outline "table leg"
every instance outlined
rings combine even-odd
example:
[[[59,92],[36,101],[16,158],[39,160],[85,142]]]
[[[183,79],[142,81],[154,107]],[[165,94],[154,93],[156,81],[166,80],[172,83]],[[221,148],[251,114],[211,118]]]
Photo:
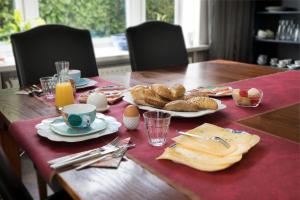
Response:
[[[2,124],[0,128],[0,137],[1,145],[12,167],[17,176],[21,178],[21,160],[19,154],[19,148],[13,137],[9,134],[8,130],[6,125]]]
[[[36,169],[36,171],[38,186],[40,200],[43,200],[47,198],[47,184],[44,180],[40,175]]]

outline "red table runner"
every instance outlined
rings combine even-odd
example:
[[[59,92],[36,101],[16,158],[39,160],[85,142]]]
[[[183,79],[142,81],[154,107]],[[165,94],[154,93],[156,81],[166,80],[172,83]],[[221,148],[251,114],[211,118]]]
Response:
[[[260,89],[263,91],[263,99],[261,104],[256,108],[237,107],[231,97],[223,98],[221,99],[223,103],[227,105],[227,108],[222,112],[227,120],[235,120],[244,118],[282,107],[283,107],[297,103],[300,101],[300,71],[288,71],[269,75],[257,77],[255,78],[228,83],[222,84],[223,85],[230,86],[234,88],[250,88],[252,87]]]
[[[164,148],[155,148],[148,145],[142,120],[137,131],[128,131],[122,126],[119,131],[119,136],[123,138],[130,136],[133,142],[137,144],[136,149],[129,150],[128,155],[135,160],[166,179],[172,184],[174,183],[190,190],[201,198],[208,199],[218,199],[222,198],[229,199],[251,199],[255,198],[264,199],[296,199],[300,197],[299,188],[300,173],[299,172],[300,165],[299,156],[300,150],[298,144],[273,136],[224,120],[254,115],[258,113],[263,112],[297,102],[299,102],[299,89],[288,94],[277,103],[270,101],[273,95],[277,95],[274,90],[282,84],[287,87],[300,88],[296,86],[299,81],[299,72],[284,72],[269,76],[232,83],[232,85],[237,87],[243,84],[253,87],[261,88],[264,92],[264,102],[261,109],[256,108],[245,111],[242,108],[231,105],[230,99],[224,100],[225,104],[229,104],[228,108],[223,111],[209,115],[191,119],[177,118],[172,119],[167,145],[171,144],[170,138],[175,137],[175,129],[188,130],[200,125],[205,122],[247,131],[261,136],[261,142],[248,153],[243,158],[240,162],[229,168],[220,172],[210,173],[198,171],[188,167],[165,160],[155,160],[156,157],[162,153]],[[61,142],[53,142],[38,136],[34,127],[42,118],[16,122],[11,125],[10,131],[20,145],[27,153],[35,164],[40,173],[46,180],[50,180],[52,172],[47,163],[48,160],[68,154],[77,152],[97,147],[106,143],[116,136],[115,134],[101,138],[91,140],[74,144]],[[118,121],[122,121],[122,114],[127,102],[121,102],[112,106],[107,114],[116,117]],[[268,87],[271,91],[266,91],[268,82],[272,82],[274,88]],[[101,81],[99,86],[103,86],[110,83]],[[275,82],[269,79],[273,79],[280,80]],[[258,82],[265,83],[259,86]],[[235,110],[230,112],[229,108]]]

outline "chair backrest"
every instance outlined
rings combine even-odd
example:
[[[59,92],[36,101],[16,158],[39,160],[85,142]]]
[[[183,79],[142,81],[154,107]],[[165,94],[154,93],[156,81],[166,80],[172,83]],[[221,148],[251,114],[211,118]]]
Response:
[[[171,67],[182,66],[186,66],[188,63],[188,58],[183,36],[182,30],[180,26],[158,21],[149,21],[133,27],[130,27],[126,30],[126,34],[129,50],[131,66],[133,71]]]
[[[56,73],[54,62],[61,60],[66,60],[70,62],[70,68],[78,69],[81,70],[82,77],[98,76],[98,71],[92,42],[90,34],[88,30],[77,29],[61,25],[56,25],[43,25],[24,32],[13,34],[11,36],[11,40],[15,59],[18,78],[21,87],[28,85],[39,83],[39,78],[45,76],[50,76]]]
[[[27,190],[21,181],[14,173],[2,149],[0,147],[0,199],[9,200],[20,200],[18,199],[27,200],[32,200],[32,198]]]

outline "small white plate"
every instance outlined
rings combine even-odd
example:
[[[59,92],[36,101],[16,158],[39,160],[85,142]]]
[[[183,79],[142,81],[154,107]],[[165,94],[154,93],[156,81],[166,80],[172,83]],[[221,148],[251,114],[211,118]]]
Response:
[[[91,134],[104,130],[107,126],[107,124],[105,120],[100,118],[96,118],[89,128],[72,128],[67,125],[64,121],[64,120],[60,118],[53,121],[50,125],[51,130],[60,135],[72,137],[82,136]]]
[[[137,105],[134,101],[130,93],[131,92],[124,92],[124,95],[123,100],[131,104],[135,105],[140,109],[150,111],[161,111],[166,113],[170,113],[172,117],[179,117],[190,118],[197,117],[209,114],[222,110],[226,108],[226,105],[221,103],[221,101],[217,99],[212,99],[216,101],[218,105],[218,109],[217,110],[205,109],[207,110],[202,110],[195,112],[182,112],[170,111],[156,108],[148,106],[141,105]]]
[[[76,89],[81,89],[93,86],[97,84],[97,81],[90,79],[86,78],[82,78],[89,82],[86,83],[88,84],[83,85],[79,86],[81,85],[77,86],[76,84]]]

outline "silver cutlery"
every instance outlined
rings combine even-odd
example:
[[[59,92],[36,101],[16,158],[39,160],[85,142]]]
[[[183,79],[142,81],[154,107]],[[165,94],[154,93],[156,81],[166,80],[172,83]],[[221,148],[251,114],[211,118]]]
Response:
[[[37,92],[42,93],[43,91],[41,88],[34,84],[32,86]]]
[[[211,139],[216,141],[220,143],[226,147],[226,148],[230,148],[230,144],[220,137],[216,136],[210,137],[211,138],[206,138],[202,136],[197,135],[189,133],[176,130],[176,132],[182,135],[185,135],[197,138],[204,140],[208,140]]]
[[[28,93],[26,94],[31,97],[33,97],[34,94],[32,90],[28,88],[23,90]]]
[[[58,158],[49,161],[47,162],[51,165],[66,162],[91,154],[91,153],[99,151],[100,152],[104,152],[108,150],[113,150],[117,149],[117,147],[120,141],[120,139],[121,138],[117,137],[112,140],[112,141],[105,145],[104,146],[89,150],[82,152],[69,155]]]
[[[102,157],[106,155],[114,152],[119,150],[120,148],[124,148],[124,147],[128,148],[136,145],[134,144],[127,144],[125,145],[120,146],[122,147],[117,147],[114,149],[110,149],[106,151],[102,152],[97,152],[84,156],[74,159],[73,159],[69,161],[57,163],[51,165],[49,166],[53,169],[57,169],[65,167],[82,162],[86,161],[100,157]]]
[[[119,149],[111,154],[107,154],[107,155],[101,157],[94,160],[92,160],[79,166],[74,169],[76,170],[80,170],[87,167],[92,165],[96,163],[109,157],[113,158],[117,158],[123,156],[127,150],[128,147],[123,147]]]
[[[42,95],[43,91],[40,89],[36,89],[35,87],[31,86],[30,89],[35,95],[40,96]]]

